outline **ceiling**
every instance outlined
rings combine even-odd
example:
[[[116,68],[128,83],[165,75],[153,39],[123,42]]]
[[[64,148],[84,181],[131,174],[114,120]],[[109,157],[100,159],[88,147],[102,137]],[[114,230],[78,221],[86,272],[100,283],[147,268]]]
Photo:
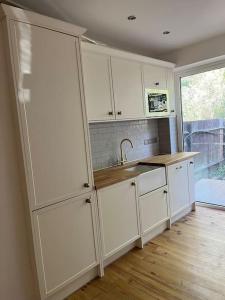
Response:
[[[87,36],[96,40],[101,41],[111,46],[148,55],[156,56],[201,41],[220,35],[225,33],[225,0],[62,0],[14,0],[15,3],[21,4],[37,12],[61,19],[88,28]],[[127,21],[128,15],[134,15],[137,17],[135,21]],[[168,36],[161,33],[166,30],[172,31]]]

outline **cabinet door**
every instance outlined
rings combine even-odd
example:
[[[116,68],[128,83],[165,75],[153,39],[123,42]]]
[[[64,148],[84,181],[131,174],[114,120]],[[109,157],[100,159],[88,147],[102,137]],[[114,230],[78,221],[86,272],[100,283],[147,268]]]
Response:
[[[194,160],[193,158],[189,160],[188,161],[188,180],[189,186],[188,184],[189,188],[189,201],[191,205],[194,201],[195,203],[195,187],[194,170]]]
[[[167,68],[159,67],[161,66],[156,66],[148,64],[144,64],[143,67],[144,86],[144,88],[153,89],[158,89],[163,90],[167,89]]]
[[[68,284],[87,271],[97,265],[98,261],[96,251],[95,234],[95,228],[94,205],[96,205],[94,196],[91,203],[85,199],[91,199],[89,195],[68,200],[33,212],[33,219],[38,267],[40,284],[43,296],[49,295]]]
[[[82,54],[83,68],[84,79],[85,97],[87,106],[88,120],[91,121],[110,120],[115,119],[113,103],[110,70],[110,56],[89,52],[84,50]]]
[[[100,208],[100,215],[102,231],[103,241],[103,248],[104,258],[108,257],[113,254],[117,251],[131,242],[137,239],[139,235],[138,216],[137,206],[136,189],[134,185],[132,180],[128,180],[102,189],[98,191],[98,197]]]
[[[186,161],[172,165],[168,167],[168,178],[169,194],[170,198],[171,214],[173,216],[180,212],[183,209],[188,206],[189,202],[188,178],[188,176],[187,161]]]
[[[150,230],[155,226],[159,225],[162,222],[168,220],[169,216],[169,212],[167,196],[167,188],[166,186],[164,187],[156,190],[152,192],[146,194],[140,197],[139,198],[141,218],[140,223],[141,221],[141,233],[144,234]]]
[[[123,59],[112,57],[111,59],[112,71],[113,87],[115,104],[116,116],[117,119],[140,118],[144,117],[144,103],[142,81],[141,67],[140,63]]]
[[[170,114],[171,116],[175,116],[176,112],[175,95],[174,77],[174,73],[173,70],[169,69],[168,68],[167,75],[167,86],[169,93],[169,108]]]
[[[22,137],[29,190],[29,197],[32,209],[38,208],[90,191],[91,187],[85,188],[84,183],[91,185],[90,161],[87,134],[86,117],[83,110],[84,104],[81,98],[82,92],[80,69],[79,47],[78,40],[74,37],[24,23],[14,22],[12,27],[12,45],[18,95],[17,103],[22,131]]]

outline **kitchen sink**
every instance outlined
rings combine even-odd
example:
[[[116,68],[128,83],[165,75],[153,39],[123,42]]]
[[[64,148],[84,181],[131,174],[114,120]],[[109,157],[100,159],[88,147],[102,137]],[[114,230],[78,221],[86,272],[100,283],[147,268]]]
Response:
[[[132,167],[126,168],[126,171],[137,172],[141,174],[147,172],[160,168],[159,166],[154,166],[143,164],[140,164],[136,165]]]
[[[125,170],[129,172],[136,172],[139,174],[137,178],[138,182],[138,192],[139,196],[143,195],[161,187],[165,185],[166,185],[166,180],[165,167],[154,165],[155,166],[144,164],[138,164],[134,166],[126,168]]]

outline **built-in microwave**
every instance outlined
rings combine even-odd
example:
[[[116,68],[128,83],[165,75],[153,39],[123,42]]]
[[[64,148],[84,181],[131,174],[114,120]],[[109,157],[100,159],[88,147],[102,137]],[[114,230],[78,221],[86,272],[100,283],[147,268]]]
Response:
[[[168,90],[149,89],[145,89],[145,115],[148,117],[152,116],[156,116],[160,117],[161,116],[165,116],[169,114],[169,95]]]

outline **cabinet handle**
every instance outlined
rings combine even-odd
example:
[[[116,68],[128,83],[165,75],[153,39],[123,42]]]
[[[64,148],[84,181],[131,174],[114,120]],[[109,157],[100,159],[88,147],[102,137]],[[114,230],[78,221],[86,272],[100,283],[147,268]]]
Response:
[[[112,116],[114,114],[112,113],[114,112],[110,111],[109,110],[108,115]]]
[[[192,161],[190,161],[190,164],[194,164],[194,162]]]
[[[131,185],[134,186],[137,184],[134,182],[132,182]]]
[[[87,198],[85,201],[86,203],[91,204],[92,203],[90,198]]]
[[[180,166],[175,168],[178,170],[179,169],[182,169],[182,166]]]
[[[90,187],[89,183],[84,183],[84,185],[83,185],[85,188],[89,188]]]
[[[158,86],[159,86],[159,82],[155,82],[155,85]]]
[[[164,190],[163,193],[166,194],[169,192],[166,190]]]
[[[174,110],[169,111],[172,113],[176,111]]]
[[[118,111],[117,113],[118,115],[122,115],[122,111]]]

